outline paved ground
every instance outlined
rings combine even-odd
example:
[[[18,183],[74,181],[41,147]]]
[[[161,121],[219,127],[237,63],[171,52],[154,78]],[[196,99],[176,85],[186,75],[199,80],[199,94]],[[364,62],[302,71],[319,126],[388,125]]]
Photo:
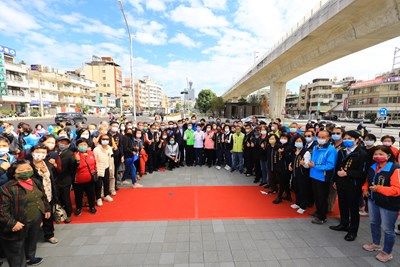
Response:
[[[180,267],[189,266],[197,267],[206,266],[234,267],[243,266],[336,266],[344,267],[353,266],[400,266],[400,238],[398,238],[394,251],[394,261],[384,265],[374,259],[374,254],[362,250],[361,245],[370,241],[368,219],[363,219],[357,240],[353,242],[343,241],[344,234],[329,230],[327,226],[337,224],[337,219],[330,219],[327,225],[312,225],[309,219],[255,220],[249,218],[244,220],[167,221],[149,222],[122,222],[72,225],[62,224],[56,226],[56,235],[60,241],[57,245],[40,242],[37,255],[46,258],[42,266],[54,267],[69,266],[172,266]],[[155,173],[145,176],[141,183],[147,187],[199,185],[252,185],[252,177],[247,178],[236,172],[231,174],[224,170],[219,171],[214,168],[186,167],[171,172]]]

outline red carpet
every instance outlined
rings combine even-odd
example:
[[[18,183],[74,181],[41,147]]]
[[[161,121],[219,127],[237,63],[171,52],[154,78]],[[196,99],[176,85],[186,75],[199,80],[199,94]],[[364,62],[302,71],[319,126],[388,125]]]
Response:
[[[260,187],[256,186],[198,186],[196,187],[175,187],[153,188],[129,189],[122,189],[118,191],[118,195],[114,197],[114,201],[110,203],[103,201],[104,205],[101,207],[96,207],[97,211],[96,215],[90,214],[87,207],[84,207],[80,217],[73,216],[72,223],[118,222],[119,221],[147,221],[170,220],[196,220],[219,219],[243,219],[248,218],[261,219],[284,218],[306,218],[310,216],[297,214],[295,210],[290,208],[291,203],[286,201],[275,206],[272,202],[276,195],[265,195],[260,193]],[[337,208],[332,216],[338,216]]]

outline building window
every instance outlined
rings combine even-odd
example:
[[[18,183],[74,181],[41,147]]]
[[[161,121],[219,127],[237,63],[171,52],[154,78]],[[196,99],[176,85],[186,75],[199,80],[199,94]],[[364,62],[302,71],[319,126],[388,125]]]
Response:
[[[102,73],[106,73],[106,70],[102,70]]]
[[[106,79],[106,77],[103,77],[104,82]]]
[[[399,89],[399,84],[392,84],[389,86],[389,90],[392,91],[398,91]]]

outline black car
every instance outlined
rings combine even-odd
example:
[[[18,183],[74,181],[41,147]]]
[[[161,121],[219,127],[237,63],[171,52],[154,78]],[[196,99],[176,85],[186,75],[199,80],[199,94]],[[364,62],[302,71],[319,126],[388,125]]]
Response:
[[[74,125],[79,122],[85,123],[87,122],[87,118],[81,113],[75,112],[67,112],[63,113],[57,113],[55,118],[55,122],[58,126],[60,123],[61,122],[66,122],[67,124]]]

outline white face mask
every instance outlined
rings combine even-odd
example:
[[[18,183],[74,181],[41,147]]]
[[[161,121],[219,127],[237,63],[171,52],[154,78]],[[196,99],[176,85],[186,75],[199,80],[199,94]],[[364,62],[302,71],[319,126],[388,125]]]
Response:
[[[107,140],[102,140],[101,143],[103,145],[108,145],[109,143],[109,141]]]
[[[33,153],[32,156],[34,161],[41,161],[45,159],[46,158],[46,154],[38,153]]]
[[[318,137],[317,141],[319,145],[325,145],[327,141],[324,139],[319,139]]]
[[[375,142],[373,140],[369,140],[364,142],[366,146],[373,146]]]
[[[53,150],[55,148],[55,144],[48,144],[46,145],[49,150]]]
[[[289,141],[287,139],[280,139],[281,144],[285,144]]]
[[[84,134],[86,135],[81,135],[81,138],[89,139],[89,135],[88,135]]]

